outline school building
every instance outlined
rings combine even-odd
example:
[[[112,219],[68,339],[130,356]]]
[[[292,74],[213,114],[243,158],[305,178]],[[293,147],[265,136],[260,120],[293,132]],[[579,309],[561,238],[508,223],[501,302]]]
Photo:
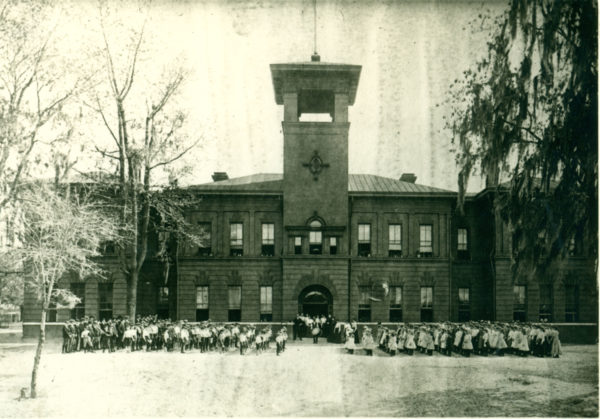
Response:
[[[270,65],[276,105],[283,106],[283,173],[262,173],[231,179],[224,172],[215,172],[211,183],[186,187],[201,200],[187,218],[205,239],[202,247],[181,243],[178,255],[165,280],[163,265],[150,252],[140,277],[137,300],[139,315],[155,314],[173,319],[256,322],[292,320],[296,313],[333,315],[340,320],[396,322],[463,321],[475,319],[597,323],[597,287],[593,258],[584,253],[582,244],[573,244],[564,269],[543,280],[514,280],[510,267],[511,236],[509,226],[494,214],[491,204],[496,188],[488,188],[467,197],[463,216],[456,211],[457,192],[419,184],[415,175],[406,172],[393,179],[367,174],[351,174],[348,170],[348,108],[354,104],[362,66],[321,62],[315,55],[310,62],[275,64]],[[48,320],[57,322],[85,315],[103,318],[126,314],[126,286],[117,258],[108,252],[104,261],[113,271],[107,280],[79,282],[76,278],[65,278],[64,285],[82,297],[82,303],[74,309],[51,310]],[[24,322],[40,322],[30,296],[26,296]],[[299,117],[304,114],[327,114],[330,122],[302,122]]]

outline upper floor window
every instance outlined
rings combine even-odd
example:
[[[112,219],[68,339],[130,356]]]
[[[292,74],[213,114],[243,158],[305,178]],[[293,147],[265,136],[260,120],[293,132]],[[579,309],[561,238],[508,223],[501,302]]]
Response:
[[[243,256],[243,223],[230,223],[230,256]]]
[[[322,232],[320,231],[310,231],[309,234],[309,253],[312,254],[321,254],[322,252]]]
[[[389,224],[389,257],[400,257],[402,254],[402,245],[401,234],[402,232],[400,224]]]
[[[211,235],[212,231],[210,222],[198,222],[198,229],[199,241],[200,241],[198,249],[198,254],[201,256],[208,256],[212,255],[211,240]]]
[[[262,238],[261,255],[266,256],[274,256],[275,251],[274,250],[274,223],[262,223]]]
[[[526,307],[527,303],[526,292],[526,286],[520,285],[514,285],[514,293],[513,320],[517,321],[526,322]]]
[[[433,254],[432,231],[432,224],[424,224],[420,226],[420,236],[419,255],[425,257],[431,257]]]
[[[358,256],[366,257],[371,255],[371,243],[370,224],[358,224]]]
[[[294,239],[294,254],[298,255],[302,254],[302,237],[300,236],[295,236]]]
[[[466,228],[458,228],[457,235],[457,257],[460,259],[464,259],[468,258],[469,254],[468,250],[468,232]]]
[[[333,255],[337,254],[337,238],[335,237],[330,237],[329,240],[329,251],[331,255]]]

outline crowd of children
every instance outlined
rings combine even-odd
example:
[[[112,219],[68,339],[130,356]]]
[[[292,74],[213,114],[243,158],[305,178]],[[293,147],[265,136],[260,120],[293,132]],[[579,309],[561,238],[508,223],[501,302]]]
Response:
[[[435,352],[448,356],[456,354],[468,357],[472,354],[483,356],[493,355],[502,356],[507,353],[524,357],[530,355],[541,357],[549,357],[558,358],[561,353],[561,347],[558,330],[547,325],[534,323],[504,323],[484,321],[479,322],[457,323],[445,322],[441,323],[401,324],[396,327],[385,327],[379,323],[375,336],[368,326],[363,327],[361,338],[357,339],[358,329],[346,324],[346,337],[345,348],[351,353],[358,349],[364,349],[367,355],[372,355],[374,347],[378,347],[390,355],[402,354],[411,355],[418,352],[431,356]]]

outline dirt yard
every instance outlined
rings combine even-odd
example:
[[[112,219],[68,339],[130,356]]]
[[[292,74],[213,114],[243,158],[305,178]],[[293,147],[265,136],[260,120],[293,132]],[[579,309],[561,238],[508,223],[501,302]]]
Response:
[[[412,357],[402,355],[392,358],[380,351],[370,358],[361,353],[347,356],[341,346],[323,343],[316,346],[305,340],[300,344],[288,343],[287,351],[278,357],[274,350],[258,355],[252,352],[242,357],[237,352],[201,354],[195,351],[187,354],[158,352],[77,353],[62,355],[57,342],[51,343],[43,355],[38,399],[18,401],[19,389],[28,386],[35,348],[33,344],[0,343],[0,417],[60,416],[404,416],[598,416],[598,346],[564,346],[561,359],[478,357],[470,358],[416,355]]]

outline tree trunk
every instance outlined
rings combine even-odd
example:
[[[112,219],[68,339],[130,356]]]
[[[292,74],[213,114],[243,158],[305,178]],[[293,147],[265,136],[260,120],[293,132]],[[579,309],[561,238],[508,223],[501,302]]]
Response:
[[[139,273],[134,269],[130,274],[127,290],[127,311],[129,318],[131,322],[135,322],[136,315],[137,295],[137,290]]]
[[[30,398],[36,398],[37,394],[37,377],[41,356],[45,341],[46,312],[46,308],[42,306],[42,310],[38,343],[35,356],[34,361],[31,379],[30,392]]]

